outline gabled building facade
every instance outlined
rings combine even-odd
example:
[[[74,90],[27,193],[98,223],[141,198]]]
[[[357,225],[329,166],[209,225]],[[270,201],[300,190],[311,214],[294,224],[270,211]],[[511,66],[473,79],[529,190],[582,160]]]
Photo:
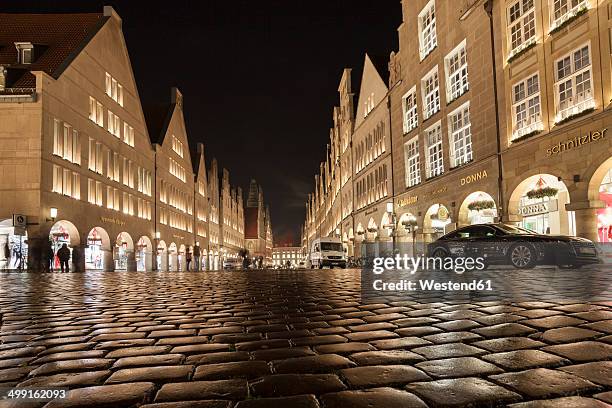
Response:
[[[153,188],[154,152],[149,141],[145,121],[121,27],[122,21],[112,8],[105,6],[103,14],[0,15],[1,34],[0,71],[4,72],[0,95],[0,144],[7,149],[0,156],[0,167],[4,175],[1,188],[0,218],[7,219],[16,213],[27,217],[26,231],[16,231],[11,223],[4,221],[3,242],[15,249],[15,237],[21,237],[21,247],[27,231],[28,262],[39,265],[49,245],[55,251],[65,243],[76,252],[74,269],[81,270],[86,268],[110,270],[144,268],[151,265],[154,203]],[[16,261],[12,255],[10,260],[3,260],[11,267],[16,267]],[[56,257],[53,262],[57,268],[58,261]],[[56,30],[60,25],[66,30]]]
[[[391,130],[388,91],[386,79],[388,79],[386,61],[366,54],[365,58],[358,103],[356,107],[355,128],[352,136],[353,166],[354,216],[354,230],[350,229],[347,238],[355,247],[355,254],[360,257],[362,245],[378,241],[391,241],[389,228],[384,228],[392,221],[387,213],[386,202],[392,197],[393,189],[392,181],[391,144],[390,132]]]
[[[195,244],[194,223],[194,197],[195,189],[193,167],[189,150],[189,145],[183,111],[183,96],[177,88],[172,88],[170,101],[169,105],[164,105],[161,109],[145,110],[151,138],[156,155],[155,165],[156,195],[157,202],[155,230],[160,236],[157,246],[160,269],[174,271],[187,269],[186,262],[187,252],[191,252]]]
[[[183,112],[183,94],[173,88],[170,102],[143,113],[122,30],[122,20],[111,7],[105,7],[103,13],[81,14],[0,14],[0,158],[0,197],[0,268],[16,269],[29,267],[36,270],[60,267],[56,251],[65,243],[71,252],[71,270],[186,270],[189,257],[191,270],[219,269],[223,263],[220,254],[224,244],[231,245],[232,254],[243,248],[244,219],[241,190],[224,192],[228,224],[223,232],[218,224],[221,212],[218,173],[215,159],[207,172],[203,146],[198,145],[192,162]],[[196,261],[194,251],[201,253]]]

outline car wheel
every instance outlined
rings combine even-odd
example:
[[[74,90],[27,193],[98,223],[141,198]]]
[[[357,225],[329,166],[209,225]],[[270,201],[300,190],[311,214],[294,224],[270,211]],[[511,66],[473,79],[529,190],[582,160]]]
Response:
[[[323,265],[320,261],[318,264],[318,269],[322,269],[323,267]]]
[[[433,256],[435,258],[444,258],[448,255],[447,254],[445,250],[441,248],[438,248],[434,251]]]
[[[536,254],[534,249],[530,245],[521,243],[515,245],[511,248],[509,258],[511,264],[516,268],[529,269],[534,267],[536,262]]]

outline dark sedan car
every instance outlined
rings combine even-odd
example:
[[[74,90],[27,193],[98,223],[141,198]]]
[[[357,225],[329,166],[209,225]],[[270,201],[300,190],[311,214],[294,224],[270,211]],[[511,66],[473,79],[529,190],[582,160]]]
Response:
[[[486,265],[511,265],[517,268],[532,268],[537,265],[557,265],[563,267],[572,267],[576,268],[586,264],[599,263],[596,247],[590,240],[577,237],[539,234],[529,230],[502,223],[493,223],[489,224],[478,224],[460,228],[445,235],[428,245],[427,251],[429,256],[442,258],[447,257],[483,257]]]

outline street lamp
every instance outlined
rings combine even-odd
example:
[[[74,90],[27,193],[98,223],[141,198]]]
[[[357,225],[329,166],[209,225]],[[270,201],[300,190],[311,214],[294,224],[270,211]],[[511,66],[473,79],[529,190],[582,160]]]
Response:
[[[156,231],[155,234],[155,239],[159,240],[161,237],[161,235],[159,231]]]
[[[336,228],[335,231],[336,236],[339,237],[340,237],[340,229],[338,228]]]
[[[54,222],[57,217],[58,213],[58,209],[54,207],[51,207],[50,210],[50,218],[47,218],[46,221],[50,221]]]

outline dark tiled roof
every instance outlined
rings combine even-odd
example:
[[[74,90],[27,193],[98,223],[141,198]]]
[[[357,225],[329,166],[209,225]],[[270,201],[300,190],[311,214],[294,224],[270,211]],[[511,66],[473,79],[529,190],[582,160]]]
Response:
[[[57,79],[65,69],[109,18],[100,13],[74,14],[22,14],[0,13],[0,65],[9,66],[9,72],[14,71],[16,74],[9,86],[26,88],[35,87],[35,76],[29,71],[43,71]],[[35,59],[32,64],[22,65],[17,65],[17,52],[14,42],[29,42],[35,45]],[[39,51],[41,55],[36,55]]]
[[[254,207],[248,207],[244,208],[245,230],[245,239],[255,239],[259,238],[258,233],[258,208]]]
[[[150,104],[143,105],[143,111],[148,129],[148,133],[152,143],[162,144],[166,134],[176,104],[160,103]]]

